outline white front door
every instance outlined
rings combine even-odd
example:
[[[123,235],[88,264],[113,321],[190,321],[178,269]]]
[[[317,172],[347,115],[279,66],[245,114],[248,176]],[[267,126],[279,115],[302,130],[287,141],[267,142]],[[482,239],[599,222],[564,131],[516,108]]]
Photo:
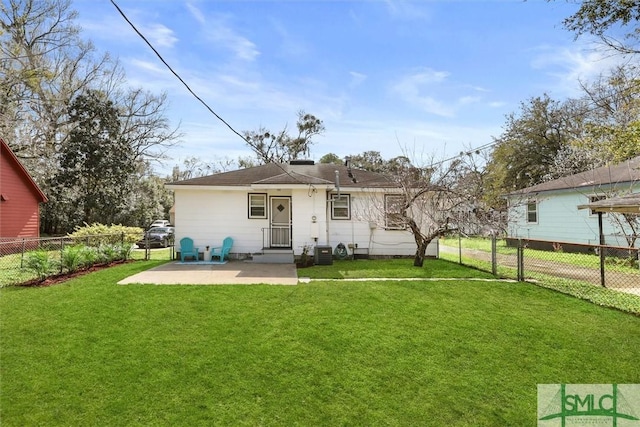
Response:
[[[291,239],[291,199],[288,197],[272,197],[270,204],[271,217],[270,232],[270,247],[283,247],[290,248],[292,244]]]

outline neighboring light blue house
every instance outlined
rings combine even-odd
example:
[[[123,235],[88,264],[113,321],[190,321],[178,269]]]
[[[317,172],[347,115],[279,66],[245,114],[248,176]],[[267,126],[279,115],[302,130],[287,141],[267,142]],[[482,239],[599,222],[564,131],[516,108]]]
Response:
[[[505,195],[508,202],[508,239],[527,239],[548,241],[556,243],[599,244],[598,214],[587,209],[581,209],[577,207],[615,196],[631,193],[640,193],[640,156],[616,165],[606,166],[533,186]],[[603,214],[603,233],[606,245],[628,247],[625,235],[634,233],[620,214]],[[635,246],[639,245],[640,239],[637,239]]]

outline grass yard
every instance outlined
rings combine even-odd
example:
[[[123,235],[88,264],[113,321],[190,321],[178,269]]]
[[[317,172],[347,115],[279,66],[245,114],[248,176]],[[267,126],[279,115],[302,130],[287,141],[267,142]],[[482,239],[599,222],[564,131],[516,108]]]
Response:
[[[317,281],[297,286],[188,286],[116,285],[117,280],[163,262],[153,261],[120,265],[48,288],[0,288],[1,375],[0,416],[3,427],[41,425],[151,425],[184,426],[397,425],[467,425],[472,426],[535,425],[537,383],[639,383],[640,375],[640,318],[527,284],[495,281]],[[349,262],[301,270],[299,275],[367,277],[375,270],[411,275],[417,272],[406,259],[387,262]],[[428,261],[420,275],[475,278],[482,273],[449,263]]]

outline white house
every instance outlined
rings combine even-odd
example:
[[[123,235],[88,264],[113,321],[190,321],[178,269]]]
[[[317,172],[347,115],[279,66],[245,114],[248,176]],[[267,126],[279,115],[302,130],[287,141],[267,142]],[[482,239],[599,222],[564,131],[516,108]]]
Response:
[[[282,164],[269,164],[166,184],[174,193],[176,246],[182,237],[191,237],[202,253],[207,247],[219,246],[226,236],[234,238],[231,258],[265,260],[261,254],[282,251],[289,254],[290,259],[306,250],[310,257],[314,255],[315,248],[331,246],[332,252],[340,242],[346,247],[350,256],[411,256],[415,254],[416,245],[412,234],[393,221],[394,204],[398,199],[401,190],[389,178],[377,173],[349,168],[345,165],[316,164],[312,161],[303,160]],[[427,250],[427,256],[437,256],[437,240]]]
[[[511,193],[506,196],[508,203],[508,238],[542,240],[560,243],[599,244],[599,227],[597,214],[589,209],[578,208],[614,196],[640,192],[640,156],[622,163],[596,168],[592,170],[543,183]],[[633,233],[620,214],[606,213],[603,218],[603,232],[606,244],[616,246],[628,246],[624,235]]]

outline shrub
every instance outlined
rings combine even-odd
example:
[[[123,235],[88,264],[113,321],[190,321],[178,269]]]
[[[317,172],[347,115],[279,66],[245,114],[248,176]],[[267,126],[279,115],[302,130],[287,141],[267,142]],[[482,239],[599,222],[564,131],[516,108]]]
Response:
[[[27,267],[35,271],[39,279],[44,280],[55,267],[55,262],[48,251],[41,249],[33,251],[27,253],[26,262]]]
[[[102,260],[105,262],[112,262],[116,260],[120,259],[120,255],[121,253],[120,249],[121,245],[113,244],[107,244],[100,246],[99,251],[102,256]]]
[[[106,244],[127,244],[131,245],[142,238],[144,234],[144,230],[139,227],[129,227],[121,225],[113,225],[109,226],[98,223],[94,223],[90,225],[85,223],[82,227],[76,227],[75,231],[67,236],[76,239],[85,239],[86,244],[92,246],[100,246]]]
[[[73,246],[66,246],[63,250],[61,256],[61,264],[64,269],[69,272],[74,272],[84,265],[84,246],[78,245]]]
[[[120,259],[125,260],[129,259],[131,255],[131,252],[133,248],[133,246],[134,245],[125,243],[126,244],[118,245],[119,247]]]
[[[99,258],[99,254],[98,249],[93,247],[83,246],[82,249],[82,259],[83,261],[82,266],[89,267],[98,262]]]

